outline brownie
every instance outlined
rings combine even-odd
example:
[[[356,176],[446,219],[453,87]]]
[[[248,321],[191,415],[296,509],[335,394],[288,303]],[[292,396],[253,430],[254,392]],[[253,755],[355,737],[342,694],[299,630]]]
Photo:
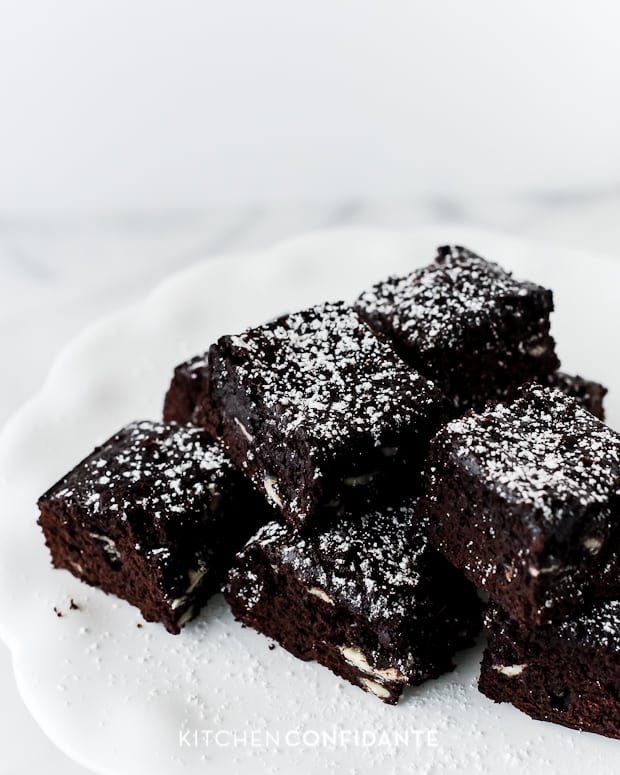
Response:
[[[545,384],[550,387],[554,387],[560,390],[568,396],[574,398],[586,409],[599,419],[604,421],[605,415],[603,400],[609,390],[599,383],[585,379],[579,376],[574,376],[558,371],[548,376]]]
[[[420,474],[430,438],[445,419],[450,405],[436,387],[402,361],[389,345],[377,337],[349,306],[339,302],[312,307],[234,336],[224,336],[209,350],[207,388],[199,408],[207,432],[220,438],[227,452],[293,527],[310,527],[340,513],[356,513],[373,503],[396,502],[400,491],[413,492],[419,486]]]
[[[194,357],[176,367],[171,383],[165,397],[163,416],[164,422],[193,423],[200,423],[196,413],[200,397],[206,386],[207,354],[205,353]]]
[[[549,316],[553,308],[552,292],[536,284],[520,281],[500,267],[459,246],[439,247],[434,262],[405,276],[391,277],[361,294],[355,305],[358,312],[377,332],[391,340],[403,358],[438,385],[453,401],[458,412],[470,407],[481,407],[490,398],[504,398],[525,382],[544,379],[559,366],[550,332]]]
[[[317,660],[336,674],[391,704],[396,703],[405,685],[419,684],[452,669],[454,651],[469,644],[480,628],[480,602],[474,588],[429,545],[412,505],[363,514],[358,520],[337,519],[324,531],[304,536],[275,521],[263,527],[238,555],[225,592],[236,619],[273,639],[301,660]]]
[[[124,428],[87,457],[40,498],[40,523],[55,566],[66,569],[82,580],[122,598],[141,609],[145,620],[162,622],[169,631],[177,634],[214,592],[219,591],[235,553],[258,527],[273,516],[260,498],[220,450],[196,427],[137,421]]]
[[[495,702],[509,702],[535,719],[550,721],[575,729],[593,732],[620,739],[620,600],[596,602],[557,625],[529,628],[519,624],[496,606],[491,606],[484,618],[489,642],[482,661],[479,690]]]
[[[533,384],[522,389],[514,403],[493,405],[479,414],[471,412],[445,426],[432,441],[427,466],[425,494],[419,507],[430,521],[430,540],[447,558],[515,618],[524,623],[538,623],[564,616],[592,595],[620,596],[620,576],[615,556],[620,539],[620,436],[560,391]]]

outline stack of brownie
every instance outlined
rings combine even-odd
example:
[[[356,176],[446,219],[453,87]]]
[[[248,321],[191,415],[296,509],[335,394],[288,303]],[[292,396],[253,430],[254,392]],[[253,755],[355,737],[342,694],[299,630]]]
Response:
[[[517,399],[508,405],[496,404],[477,414],[471,412],[445,426],[433,440],[427,466],[427,484],[421,509],[429,521],[431,542],[476,585],[487,592],[491,601],[484,616],[489,643],[484,655],[479,686],[482,692],[498,702],[507,701],[536,718],[620,738],[620,493],[620,436],[558,390],[532,384],[520,390]]]
[[[222,585],[236,619],[274,639],[300,659],[313,659],[389,704],[397,701],[403,689],[451,669],[454,652],[470,643],[481,627],[478,588],[487,589],[493,601],[485,613],[490,645],[483,665],[482,690],[496,699],[509,699],[534,715],[532,706],[496,683],[525,675],[545,637],[563,638],[563,649],[586,643],[581,626],[596,615],[583,607],[616,596],[615,525],[620,467],[617,436],[592,415],[603,418],[603,386],[561,373],[550,333],[551,291],[520,280],[462,247],[444,247],[431,265],[403,277],[392,277],[363,293],[354,304],[326,303],[219,340],[206,352],[177,367],[165,400],[163,423],[134,423],[106,442],[40,499],[41,521],[54,564],[139,606],[145,616],[177,632]],[[507,659],[506,632],[519,633],[519,658]],[[600,618],[600,634],[608,632],[615,608],[611,605]],[[579,724],[610,733],[589,717]]]

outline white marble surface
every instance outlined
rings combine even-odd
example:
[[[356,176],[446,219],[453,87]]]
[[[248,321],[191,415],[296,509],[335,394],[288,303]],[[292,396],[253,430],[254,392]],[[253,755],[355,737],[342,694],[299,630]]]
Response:
[[[210,255],[261,247],[301,231],[359,225],[392,228],[408,228],[440,222],[460,223],[507,231],[514,234],[620,256],[620,194],[532,197],[524,200],[460,202],[446,199],[429,202],[389,202],[378,204],[351,201],[332,206],[288,206],[92,218],[45,218],[21,220],[0,217],[0,351],[4,368],[3,400],[0,407],[0,425],[38,388],[59,350],[93,320],[142,296],[164,276]],[[16,775],[44,771],[49,775],[83,775],[87,771],[69,761],[44,738],[22,705],[14,683],[7,649],[0,645],[0,678],[3,689],[0,699],[0,725],[3,755],[2,771]]]

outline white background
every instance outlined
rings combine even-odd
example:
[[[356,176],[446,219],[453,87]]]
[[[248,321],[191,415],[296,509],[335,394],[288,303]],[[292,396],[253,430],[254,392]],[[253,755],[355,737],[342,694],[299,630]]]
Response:
[[[502,192],[563,191],[568,186],[589,190],[620,187],[620,83],[620,4],[615,0],[344,0],[54,0],[1,0],[0,7],[0,213],[180,208],[219,204],[396,197]]]

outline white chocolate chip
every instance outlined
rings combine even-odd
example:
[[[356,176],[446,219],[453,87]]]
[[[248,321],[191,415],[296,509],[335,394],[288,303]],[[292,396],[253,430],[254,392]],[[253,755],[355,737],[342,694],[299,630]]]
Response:
[[[232,418],[239,428],[242,434],[248,442],[252,443],[254,440],[254,438],[240,420],[236,417]]]
[[[582,544],[586,550],[592,554],[597,554],[603,546],[603,541],[596,537],[587,537],[582,540]]]
[[[360,683],[365,690],[372,693],[381,699],[387,699],[391,696],[389,691],[383,686],[376,682],[365,678],[360,679]]]
[[[269,499],[279,507],[282,508],[283,504],[276,490],[277,480],[273,477],[265,476],[263,482],[266,494]]]
[[[392,667],[390,668],[377,668],[373,670],[373,674],[377,676],[381,677],[387,680],[400,682],[405,683],[407,682],[407,677],[396,668]]]
[[[508,677],[513,677],[521,674],[527,666],[526,664],[506,665],[500,665],[493,665],[493,669],[499,672]]]
[[[334,600],[323,590],[317,587],[313,587],[308,590],[308,594],[315,596],[327,603],[334,605]]]
[[[116,560],[120,560],[120,555],[117,548],[115,543],[112,539],[107,536],[90,532],[89,535],[102,543],[104,551],[109,555],[111,559]]]
[[[372,673],[373,669],[369,664],[364,654],[357,649],[351,646],[340,646],[339,649],[344,658],[349,664],[366,673]]]
[[[546,351],[546,347],[544,345],[538,344],[526,349],[528,354],[535,358],[541,357]]]
[[[177,623],[179,627],[181,627],[192,619],[194,615],[194,611],[192,606],[191,606],[182,614]]]
[[[184,595],[180,597],[172,600],[170,604],[172,610],[175,610],[187,602],[187,597]]]
[[[190,569],[188,571],[188,576],[190,583],[186,591],[187,594],[193,592],[200,583],[208,571],[205,569],[199,571]]]
[[[343,657],[348,663],[362,672],[375,676],[375,677],[393,681],[406,682],[406,677],[397,669],[393,667],[389,668],[375,668],[371,666],[363,653],[357,648],[350,646],[341,646],[339,649]]]
[[[81,575],[83,575],[84,571],[82,566],[79,562],[70,561],[71,566]]]
[[[529,566],[528,570],[531,576],[536,577],[542,574],[547,574],[554,573],[562,567],[558,564],[554,563],[550,565],[542,568],[538,568],[534,566]]]

